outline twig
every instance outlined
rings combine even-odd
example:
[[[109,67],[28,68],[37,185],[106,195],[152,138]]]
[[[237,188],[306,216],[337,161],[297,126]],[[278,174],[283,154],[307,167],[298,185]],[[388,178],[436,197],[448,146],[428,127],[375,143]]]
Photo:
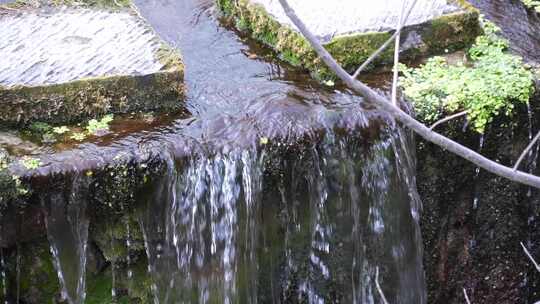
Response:
[[[397,107],[392,104],[387,98],[381,95],[365,84],[352,77],[342,68],[322,45],[318,40],[307,28],[288,4],[287,0],[279,0],[287,15],[307,40],[325,64],[352,90],[363,97],[367,102],[371,103],[381,110],[385,111],[396,120],[412,130],[426,140],[431,142],[465,159],[490,172],[513,181],[528,185],[540,189],[540,177],[520,171],[516,171],[511,168],[501,165],[458,143],[429,129],[427,126],[419,122]]]
[[[534,146],[539,139],[540,141],[540,132],[539,132],[527,147],[520,156],[515,165],[512,169],[516,170],[518,169],[520,164],[524,159],[525,157],[530,151]]]
[[[400,33],[404,25],[407,21],[412,11],[418,0],[414,0],[414,1],[408,11],[403,21],[391,37],[378,49],[356,70],[352,77],[357,78],[362,71],[375,59],[389,46],[391,42],[393,42]]]
[[[388,304],[388,302],[385,296],[379,283],[379,268],[377,265],[376,269],[375,282],[377,290],[384,304]]]
[[[464,116],[468,114],[468,111],[463,111],[446,117],[436,122],[432,125],[430,126],[430,130],[432,130],[438,126],[453,119],[458,118],[462,116]]]
[[[396,106],[398,105],[397,100],[397,91],[399,79],[398,80],[399,57],[400,48],[401,30],[400,30],[402,25],[406,6],[406,1],[403,1],[398,23],[397,25],[396,32],[398,33],[395,39],[394,58],[393,78],[392,87],[391,99],[393,104]]]
[[[463,291],[465,299],[467,304],[471,304],[471,303],[466,290],[467,289],[463,288]]]
[[[540,271],[540,266],[535,260],[530,253],[523,243],[524,242],[520,242],[521,246],[522,246],[523,250],[528,257],[531,261],[537,270],[539,273]]]

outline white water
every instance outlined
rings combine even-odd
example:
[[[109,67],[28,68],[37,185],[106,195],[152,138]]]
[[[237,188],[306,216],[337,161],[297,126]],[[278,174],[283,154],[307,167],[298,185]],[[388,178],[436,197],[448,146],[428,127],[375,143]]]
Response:
[[[379,297],[374,284],[375,268],[382,269],[381,282],[393,303],[425,303],[425,294],[420,233],[416,217],[420,203],[410,201],[414,177],[401,168],[406,159],[393,159],[392,147],[401,145],[400,141],[393,138],[374,144],[366,156],[349,150],[348,143],[329,138],[326,143],[292,159],[272,159],[252,151],[236,151],[207,157],[197,157],[168,172],[162,180],[156,181],[156,188],[145,200],[140,218],[153,286],[154,303],[196,302],[209,303],[216,301],[227,303],[283,302],[295,299],[315,303],[327,303],[334,297],[356,303],[377,303]],[[271,169],[286,169],[277,181],[263,180],[262,168],[267,161],[275,165]],[[343,280],[344,272],[349,279]]]
[[[348,0],[333,1],[323,0],[290,0],[289,3],[306,25],[315,35],[326,38],[344,34],[374,31],[384,31],[396,28],[399,18],[403,1],[407,1],[408,6],[412,5],[413,0],[388,0],[370,1]],[[448,4],[448,0],[418,0],[405,25],[412,25],[419,24],[444,14],[458,10],[456,6]],[[285,14],[278,0],[250,0],[254,2],[263,5],[269,13],[275,17],[279,22],[296,28]]]
[[[154,57],[160,46],[159,40],[153,31],[142,20],[127,12],[117,12],[65,9],[58,12],[32,11],[9,15],[0,15],[0,76],[0,86],[52,84],[61,83],[88,77],[119,75],[147,74],[159,71],[163,65]]]
[[[71,304],[80,304],[84,303],[86,295],[86,267],[88,232],[89,221],[86,214],[87,210],[88,182],[87,177],[78,175],[73,178],[71,187],[67,188],[65,193],[52,192],[48,197],[42,197],[42,202],[45,212],[45,224],[54,266],[57,273],[61,288],[61,298]]]

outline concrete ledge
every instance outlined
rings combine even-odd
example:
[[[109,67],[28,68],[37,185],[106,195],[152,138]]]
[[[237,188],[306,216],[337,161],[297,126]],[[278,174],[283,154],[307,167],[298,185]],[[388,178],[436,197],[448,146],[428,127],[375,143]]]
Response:
[[[303,67],[312,73],[317,79],[329,79],[334,77],[318,58],[305,39],[293,28],[287,24],[281,23],[275,17],[270,14],[264,6],[251,0],[217,0],[218,8],[233,22],[238,30],[247,32],[255,39],[273,48],[280,55],[282,59],[295,66]],[[402,42],[403,50],[402,59],[412,59],[416,57],[459,50],[469,46],[481,32],[478,16],[479,12],[465,1],[451,2],[458,9],[450,13],[439,16],[419,24],[411,24],[403,29]],[[378,32],[371,31],[351,32],[330,37],[321,37],[330,53],[348,70],[352,71],[362,63],[392,35],[393,30],[383,30]],[[393,61],[393,48],[389,47],[374,63],[374,65],[384,65]]]
[[[12,64],[0,72],[0,124],[10,126],[26,124],[30,122],[42,121],[54,124],[64,124],[98,116],[107,113],[122,113],[159,110],[176,111],[183,109],[182,101],[185,91],[183,83],[184,69],[180,54],[166,45],[141,18],[128,8],[117,11],[91,9],[50,7],[46,10],[23,7],[7,10],[8,14],[0,15],[0,30],[7,39],[0,43],[0,55],[8,58]],[[40,29],[40,21],[57,18],[57,25],[50,21],[46,30]],[[89,22],[85,27],[78,20],[78,15]],[[114,31],[101,31],[112,26],[118,28]],[[42,34],[51,35],[39,40]]]

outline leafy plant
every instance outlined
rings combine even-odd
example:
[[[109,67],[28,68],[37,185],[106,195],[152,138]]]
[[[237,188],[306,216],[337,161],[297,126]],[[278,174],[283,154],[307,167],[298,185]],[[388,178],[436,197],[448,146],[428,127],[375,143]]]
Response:
[[[61,126],[59,127],[54,127],[52,131],[56,134],[57,134],[61,135],[66,133],[70,131],[71,130],[67,127],[65,126]]]
[[[89,121],[87,126],[86,129],[89,133],[95,135],[100,132],[109,130],[109,126],[110,122],[114,119],[112,113],[111,115],[107,115],[102,118],[101,120],[93,119]]]
[[[82,140],[86,139],[87,135],[83,132],[75,132],[70,136],[70,140],[71,139],[78,141],[84,141]]]
[[[522,0],[523,3],[528,7],[535,10],[536,12],[540,13],[540,1],[538,0]]]
[[[443,57],[432,57],[426,64],[418,68],[401,67],[403,75],[401,82],[405,94],[412,102],[419,118],[428,123],[436,121],[443,116],[459,110],[466,111],[474,129],[478,132],[483,133],[487,124],[491,122],[493,117],[501,113],[511,115],[515,102],[527,104],[533,92],[533,74],[523,63],[521,58],[507,53],[508,42],[498,36],[499,30],[494,24],[486,21],[484,27],[485,34],[477,38],[476,42],[468,52],[472,65],[459,64],[450,66]]]
[[[35,158],[25,156],[25,157],[22,158],[20,162],[27,170],[34,170],[38,168],[42,165],[40,160]]]

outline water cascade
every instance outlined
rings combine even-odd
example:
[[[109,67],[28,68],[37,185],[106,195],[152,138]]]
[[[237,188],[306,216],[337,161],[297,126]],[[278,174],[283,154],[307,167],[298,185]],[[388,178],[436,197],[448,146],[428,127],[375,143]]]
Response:
[[[66,300],[70,304],[79,304],[84,303],[86,293],[85,289],[86,271],[86,255],[88,236],[88,231],[89,221],[87,215],[88,178],[77,174],[72,180],[72,185],[66,185],[65,192],[56,192],[50,193],[41,198],[43,207],[45,212],[45,224],[54,266],[57,272],[62,291],[61,292],[62,300]]]

